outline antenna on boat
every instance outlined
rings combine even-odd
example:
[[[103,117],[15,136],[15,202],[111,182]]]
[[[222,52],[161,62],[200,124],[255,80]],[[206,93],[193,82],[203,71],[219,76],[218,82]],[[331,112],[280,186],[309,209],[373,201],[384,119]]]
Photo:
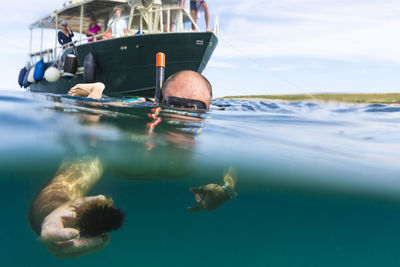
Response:
[[[161,52],[160,52],[156,54],[156,79],[155,98],[154,96],[155,100],[156,103],[160,103],[162,99],[161,89],[164,82],[165,74],[165,54]]]

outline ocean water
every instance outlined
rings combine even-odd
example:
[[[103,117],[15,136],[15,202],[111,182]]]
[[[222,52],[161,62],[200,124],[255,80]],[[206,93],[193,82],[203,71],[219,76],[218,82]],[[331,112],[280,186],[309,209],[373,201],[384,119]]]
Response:
[[[400,260],[400,130],[400,107],[393,105],[327,104],[305,102],[252,101],[244,100],[214,100],[213,104],[224,110],[214,109],[204,113],[162,109],[156,118],[151,107],[114,107],[98,102],[89,102],[84,99],[24,92],[0,91],[0,200],[3,205],[0,226],[1,266],[400,266]],[[49,183],[62,163],[89,157],[99,157],[106,171],[88,195],[104,194],[113,198],[116,206],[125,212],[126,218],[122,229],[112,232],[110,244],[99,252],[72,259],[59,259],[49,252],[30,228],[27,216],[30,204],[41,189]],[[236,198],[226,202],[213,211],[188,212],[185,208],[196,203],[188,188],[220,182],[224,172],[231,166],[237,175]]]

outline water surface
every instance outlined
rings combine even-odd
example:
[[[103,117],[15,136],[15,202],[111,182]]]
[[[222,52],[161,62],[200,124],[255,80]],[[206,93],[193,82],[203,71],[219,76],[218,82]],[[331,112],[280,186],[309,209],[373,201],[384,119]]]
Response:
[[[400,185],[399,181],[400,135],[400,107],[395,105],[321,104],[306,102],[283,102],[236,100],[214,100],[213,104],[225,110],[212,110],[206,113],[186,113],[163,110],[160,114],[162,121],[151,130],[148,124],[153,122],[151,106],[126,108],[75,98],[7,91],[0,91],[0,173],[1,199],[4,206],[0,230],[2,266],[193,266],[398,266],[400,262],[398,251],[400,240]],[[99,157],[107,170],[91,192],[91,195],[103,194],[112,196],[116,205],[126,212],[126,220],[123,228],[111,234],[112,240],[108,247],[97,253],[74,259],[58,259],[48,252],[29,227],[26,215],[31,201],[44,185],[49,182],[62,162],[90,156]],[[213,211],[187,212],[185,208],[194,204],[193,196],[187,191],[190,187],[219,182],[224,170],[233,165],[238,177],[237,187],[238,197]]]

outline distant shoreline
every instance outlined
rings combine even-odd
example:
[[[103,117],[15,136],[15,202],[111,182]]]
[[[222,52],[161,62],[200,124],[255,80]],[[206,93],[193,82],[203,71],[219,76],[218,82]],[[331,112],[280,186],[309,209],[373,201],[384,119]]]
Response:
[[[233,96],[226,96],[221,98],[226,99],[237,99],[268,100],[291,101],[304,101],[329,102],[359,103],[368,104],[400,104],[400,93],[367,93],[365,94],[307,94],[285,95],[255,95]]]

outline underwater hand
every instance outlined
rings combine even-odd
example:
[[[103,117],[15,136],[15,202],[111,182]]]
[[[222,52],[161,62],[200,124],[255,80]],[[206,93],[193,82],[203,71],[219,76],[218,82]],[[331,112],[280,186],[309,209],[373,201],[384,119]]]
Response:
[[[204,209],[209,211],[217,208],[223,203],[229,199],[229,195],[225,192],[221,185],[215,184],[210,184],[203,186],[190,188],[189,190],[194,196],[196,201],[196,205],[187,208],[187,211],[191,211],[194,212],[199,211]]]
[[[41,241],[48,249],[52,253],[56,256],[62,258],[77,257],[98,251],[108,245],[110,238],[108,235],[103,235],[92,237],[80,237],[80,233],[79,230],[75,229],[77,220],[77,213],[83,206],[86,203],[106,199],[103,195],[96,196],[84,197],[69,201],[54,210],[42,221],[41,236]]]

